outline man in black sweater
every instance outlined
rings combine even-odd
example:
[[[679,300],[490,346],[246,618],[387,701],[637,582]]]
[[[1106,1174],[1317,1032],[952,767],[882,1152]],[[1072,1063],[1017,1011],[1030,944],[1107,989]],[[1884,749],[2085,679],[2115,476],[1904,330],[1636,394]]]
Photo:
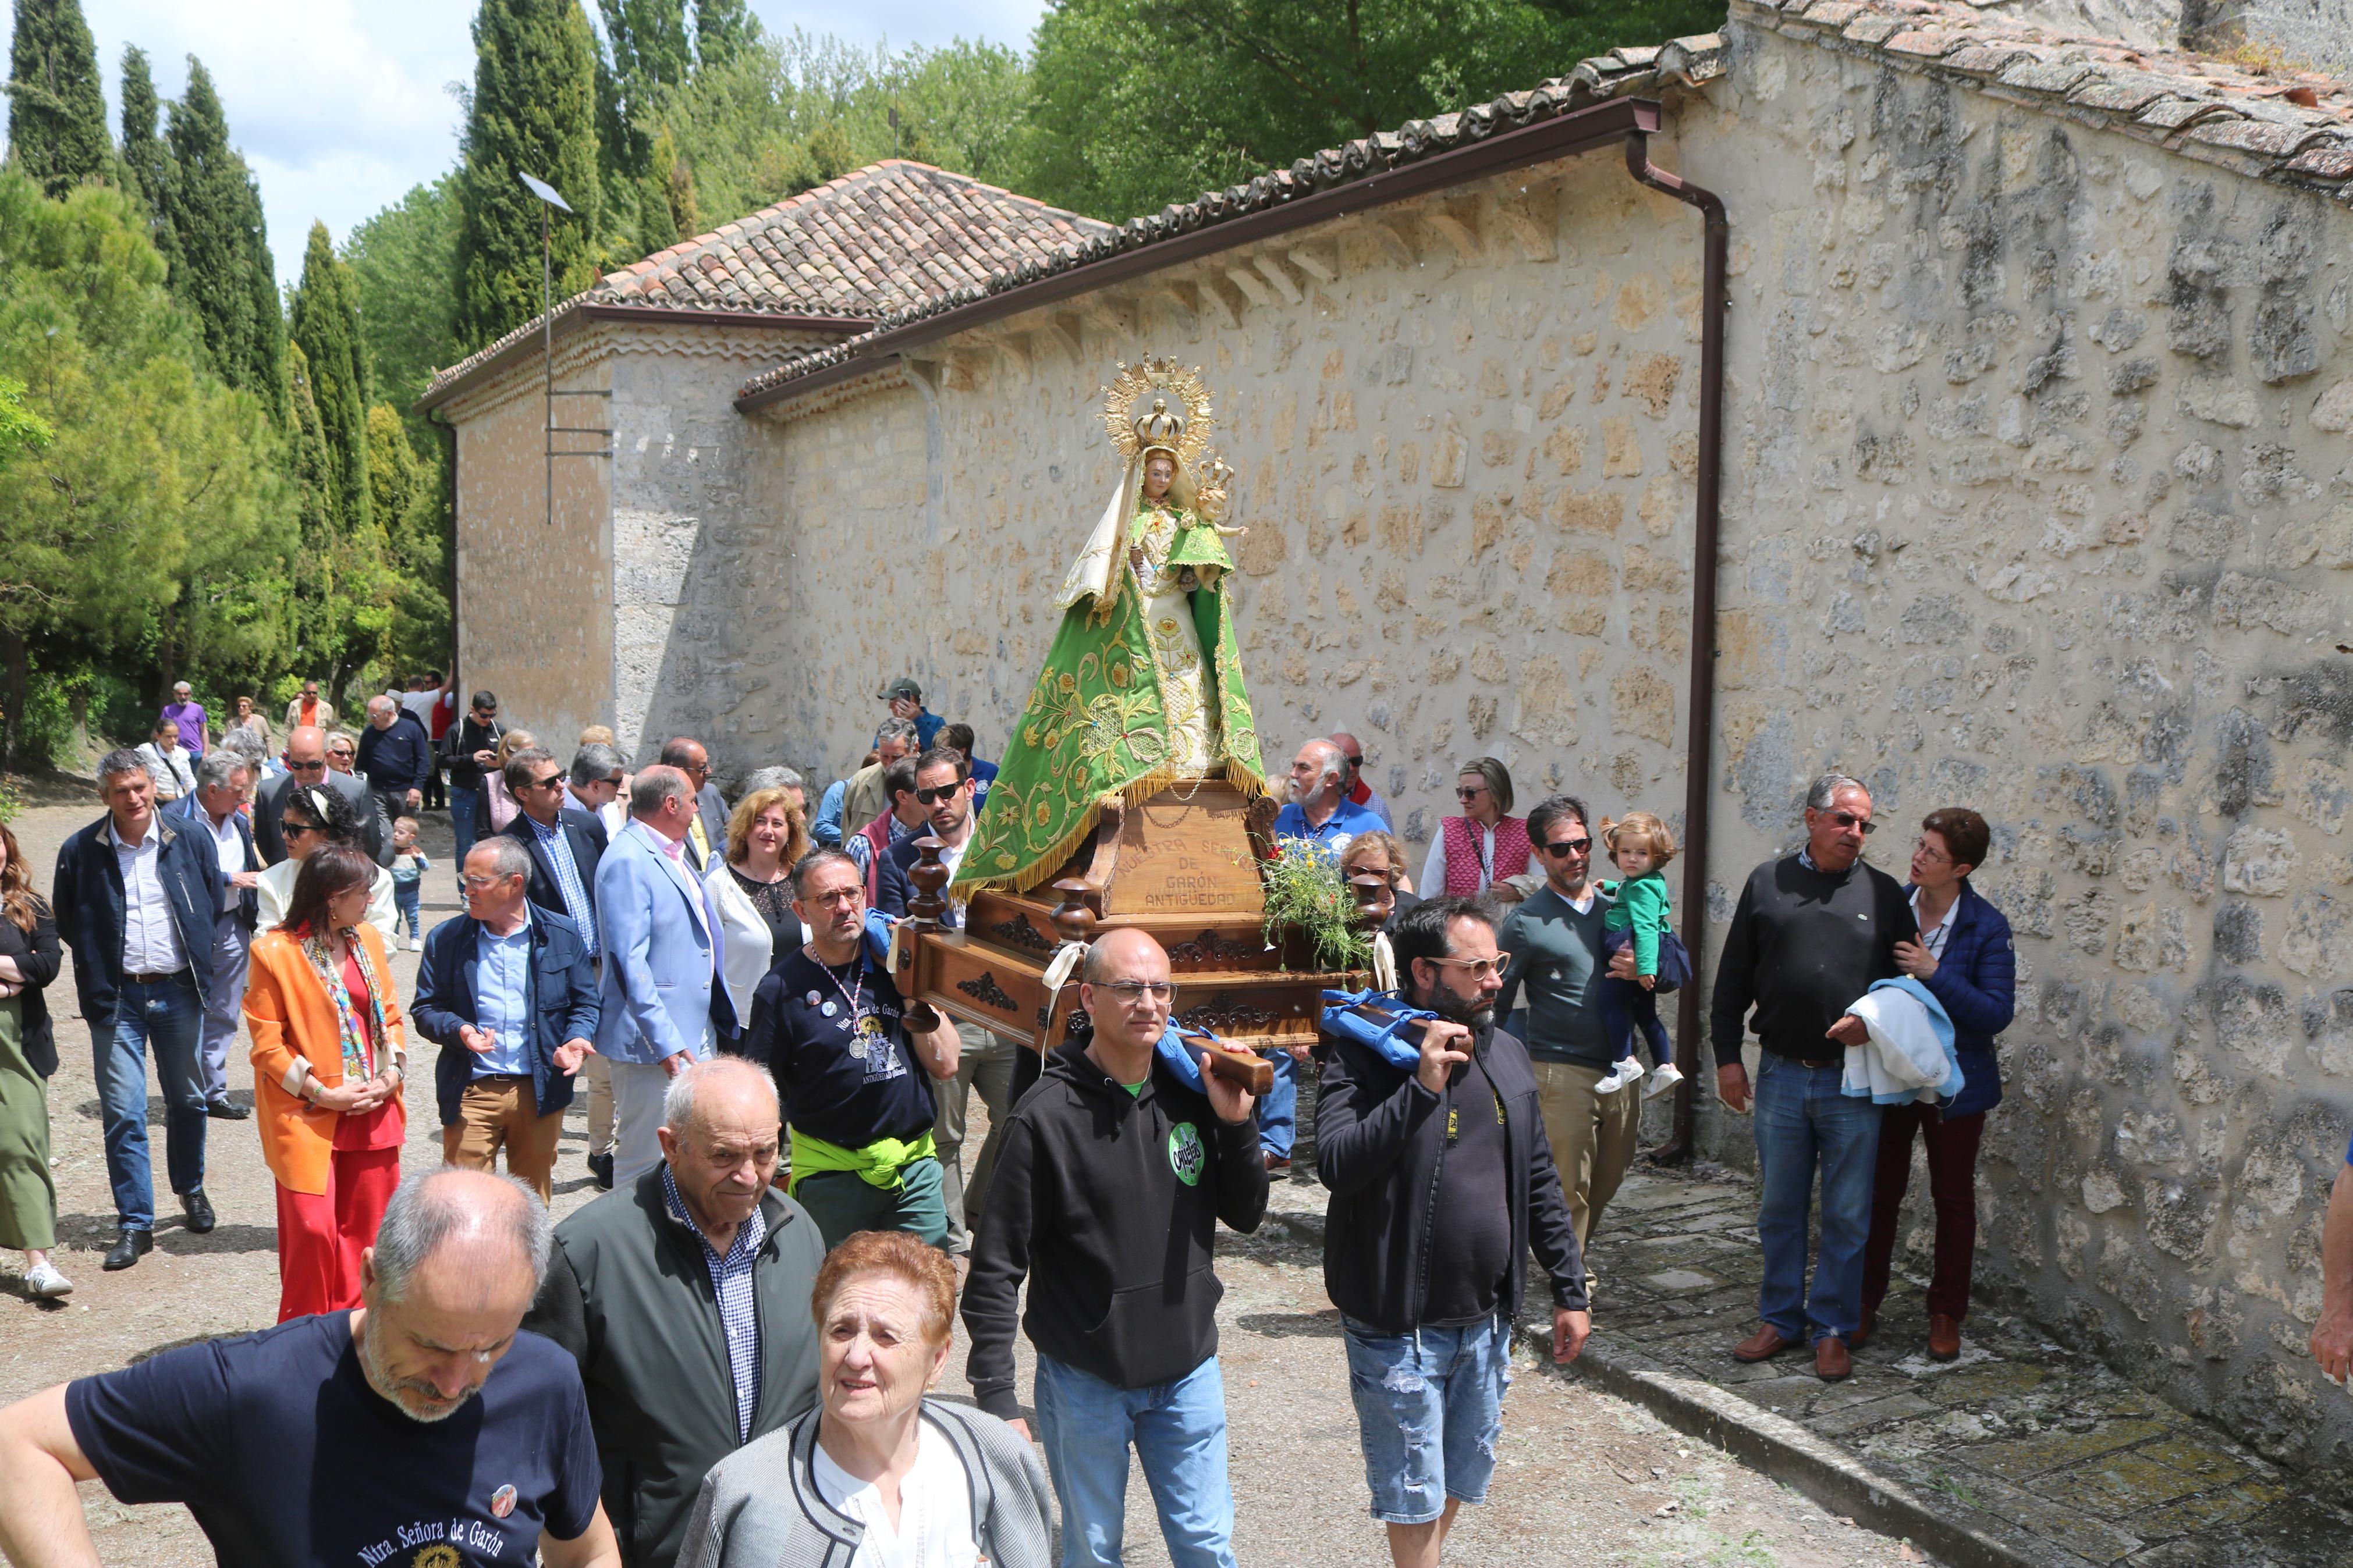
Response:
[[[1216,1223],[1250,1234],[1261,1221],[1270,1193],[1250,1095],[1205,1071],[1199,1089],[1187,1085],[1156,1053],[1174,1001],[1167,954],[1148,933],[1122,928],[1094,942],[1086,960],[1080,1002],[1094,1026],[1091,1043],[1058,1048],[1008,1123],[961,1309],[972,1342],[967,1373],[977,1404],[1029,1436],[1013,1387],[1016,1306],[1025,1275],[1031,1284],[1021,1324],[1038,1352],[1035,1410],[1063,1521],[1060,1561],[1068,1568],[1104,1568],[1120,1563],[1130,1446],[1150,1479],[1168,1552],[1176,1563],[1233,1566],[1225,1409],[1213,1312],[1222,1289],[1212,1269]]]
[[[1894,944],[1917,936],[1909,904],[1894,879],[1860,861],[1865,837],[1873,828],[1870,795],[1857,780],[1832,773],[1814,782],[1806,800],[1807,847],[1797,855],[1758,866],[1745,885],[1719,961],[1711,1019],[1720,1095],[1735,1112],[1748,1110],[1752,1092],[1741,1056],[1746,1026],[1753,1025],[1762,1047],[1754,1111],[1762,1188],[1758,1226],[1764,1254],[1759,1330],[1732,1351],[1743,1362],[1761,1361],[1813,1339],[1817,1373],[1827,1382],[1847,1377],[1860,1321],[1862,1255],[1869,1230],[1880,1113],[1874,1102],[1841,1094],[1845,1047],[1864,1043],[1865,1027],[1844,1011],[1877,980],[1896,976]],[[1806,1289],[1809,1211],[1818,1166],[1822,1191],[1821,1241],[1810,1299]]]
[[[1556,1363],[1575,1359],[1590,1330],[1580,1247],[1546,1131],[1535,1074],[1523,1043],[1493,1024],[1503,967],[1492,913],[1474,900],[1425,899],[1389,928],[1398,972],[1410,1005],[1440,1016],[1421,1027],[1419,1065],[1401,1068],[1358,1042],[1335,1034],[1316,1106],[1317,1173],[1332,1193],[1325,1226],[1326,1291],[1341,1312],[1374,1517],[1386,1523],[1392,1561],[1401,1568],[1433,1566],[1461,1502],[1483,1503],[1493,1471],[1513,1326],[1522,1302],[1532,1246],[1549,1279]]]

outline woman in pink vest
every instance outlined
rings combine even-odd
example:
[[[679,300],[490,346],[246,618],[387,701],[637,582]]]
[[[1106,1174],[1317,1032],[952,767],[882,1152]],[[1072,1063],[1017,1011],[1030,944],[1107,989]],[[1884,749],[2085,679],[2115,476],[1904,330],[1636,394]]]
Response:
[[[1456,793],[1464,815],[1445,817],[1432,842],[1418,885],[1425,896],[1440,892],[1449,896],[1481,897],[1495,883],[1529,870],[1530,843],[1525,818],[1508,816],[1514,799],[1511,778],[1504,764],[1489,756],[1466,763],[1460,773]]]

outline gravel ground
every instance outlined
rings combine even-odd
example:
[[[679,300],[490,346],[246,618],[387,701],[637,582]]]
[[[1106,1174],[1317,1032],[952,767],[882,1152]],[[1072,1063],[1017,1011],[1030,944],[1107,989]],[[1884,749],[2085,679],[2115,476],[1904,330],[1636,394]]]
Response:
[[[1525,1352],[1507,1406],[1500,1468],[1487,1506],[1466,1510],[1446,1555],[1455,1564],[1788,1565],[1796,1568],[1923,1562],[1911,1548],[1831,1517],[1799,1495],[1666,1428],[1636,1407],[1556,1373]],[[277,1297],[273,1192],[252,1123],[211,1122],[206,1189],[219,1212],[218,1228],[202,1238],[185,1232],[162,1176],[161,1100],[153,1101],[160,1198],[156,1250],[132,1270],[108,1275],[98,1267],[114,1228],[86,1036],[67,975],[50,992],[63,1062],[49,1089],[61,1230],[57,1261],[77,1286],[65,1303],[33,1303],[21,1295],[18,1256],[0,1254],[0,1404],[63,1379],[110,1370],[195,1339],[260,1329],[274,1321]],[[1336,1315],[1322,1289],[1319,1258],[1271,1224],[1258,1237],[1224,1239],[1221,1354],[1229,1398],[1239,1561],[1251,1568],[1386,1563],[1379,1527],[1371,1522]],[[122,1507],[93,1483],[82,1492],[103,1561],[164,1568],[210,1563],[209,1548],[179,1507]],[[96,804],[65,804],[54,784],[34,791],[12,827],[45,888],[62,839],[100,813]],[[407,1167],[438,1161],[428,1048],[409,1072]],[[446,821],[426,821],[427,926],[458,911]],[[585,1119],[575,1106],[559,1160],[555,1209],[565,1214],[596,1195],[585,1173]],[[1141,1565],[1167,1563],[1140,1477],[1131,1477],[1129,1561]],[[1297,1171],[1277,1185],[1275,1209],[1321,1213],[1322,1194],[1310,1174]],[[234,1049],[228,1069],[234,1098],[250,1102],[250,1065]],[[416,957],[403,951],[393,959],[405,995],[413,988]],[[964,1394],[959,1353],[942,1393]],[[976,1113],[970,1149],[986,1131]],[[1609,1331],[1605,1297],[1598,1331]]]

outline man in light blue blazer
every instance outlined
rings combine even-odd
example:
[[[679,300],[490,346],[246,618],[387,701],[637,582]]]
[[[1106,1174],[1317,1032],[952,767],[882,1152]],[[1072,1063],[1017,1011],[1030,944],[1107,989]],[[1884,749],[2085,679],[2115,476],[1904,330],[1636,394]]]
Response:
[[[688,829],[697,812],[696,790],[676,767],[655,764],[638,773],[630,793],[630,816],[596,865],[595,894],[602,964],[596,1050],[611,1063],[615,1114],[615,1186],[623,1191],[662,1160],[657,1134],[669,1079],[713,1054],[716,1026],[733,1027],[733,1014],[723,985],[713,985],[723,955],[721,922],[702,883],[686,863]]]

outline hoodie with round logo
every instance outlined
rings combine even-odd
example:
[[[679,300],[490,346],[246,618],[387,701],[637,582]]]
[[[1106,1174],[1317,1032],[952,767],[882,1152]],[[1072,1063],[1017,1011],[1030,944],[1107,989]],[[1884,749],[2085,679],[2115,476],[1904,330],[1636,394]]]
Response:
[[[981,1409],[1008,1419],[1021,1415],[1013,1378],[1016,1308],[1024,1277],[1030,1288],[1020,1324],[1039,1353],[1123,1388],[1145,1387],[1183,1377],[1217,1351],[1214,1310],[1222,1289],[1212,1268],[1217,1222],[1246,1235],[1256,1229],[1265,1212],[1270,1188],[1254,1116],[1232,1126],[1219,1121],[1204,1093],[1188,1087],[1157,1057],[1146,1082],[1133,1089],[1111,1079],[1075,1044],[1050,1055],[1042,1077],[1009,1116],[974,1249],[962,1311],[971,1341],[967,1376]]]

